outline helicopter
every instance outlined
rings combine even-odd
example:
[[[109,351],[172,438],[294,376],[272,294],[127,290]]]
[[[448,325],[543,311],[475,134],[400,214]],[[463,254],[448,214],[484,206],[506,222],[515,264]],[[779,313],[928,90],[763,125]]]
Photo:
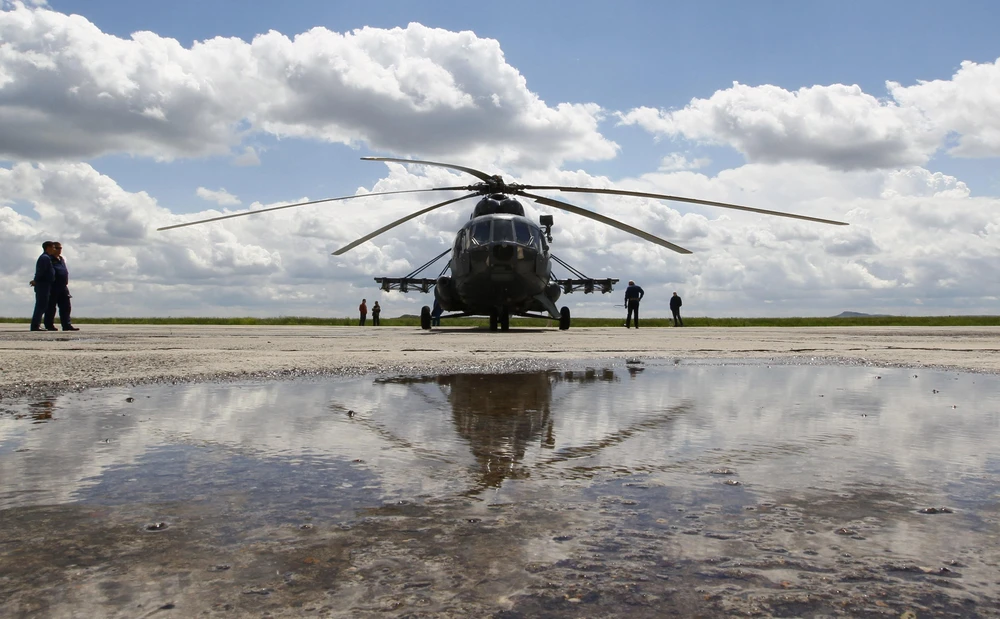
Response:
[[[525,216],[524,206],[516,198],[526,198],[540,204],[595,220],[681,254],[693,253],[687,249],[610,217],[552,198],[532,193],[540,190],[639,197],[719,207],[833,225],[849,225],[844,222],[702,199],[617,189],[507,183],[502,176],[455,164],[391,157],[361,157],[362,160],[440,167],[467,173],[481,181],[470,185],[380,192],[314,200],[230,214],[158,228],[162,231],[272,211],[322,203],[377,196],[446,191],[470,192],[413,212],[374,231],[333,252],[338,256],[410,220],[445,206],[479,196],[468,222],[461,227],[451,247],[404,277],[375,277],[382,290],[433,292],[436,302],[449,315],[438,315],[441,319],[471,316],[489,316],[489,330],[509,330],[511,315],[558,320],[560,330],[570,329],[571,315],[569,307],[556,308],[560,295],[582,290],[586,294],[599,290],[603,293],[611,292],[618,279],[588,277],[553,254],[550,249],[554,219],[551,214],[542,214],[537,224]],[[450,259],[437,278],[424,278],[417,275],[450,253]],[[429,306],[421,308],[420,327],[429,331],[434,317]],[[555,278],[552,272],[553,263],[563,266],[575,277]]]

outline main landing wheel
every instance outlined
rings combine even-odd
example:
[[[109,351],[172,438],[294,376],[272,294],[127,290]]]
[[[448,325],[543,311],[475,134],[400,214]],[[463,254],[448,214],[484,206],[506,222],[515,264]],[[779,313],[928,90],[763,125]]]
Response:
[[[569,308],[564,306],[560,311],[559,330],[568,330],[570,327],[570,321],[571,321]]]
[[[489,331],[496,331],[498,327],[498,323],[499,319],[497,312],[494,311],[490,313],[489,320]]]
[[[505,309],[500,311],[499,318],[499,324],[500,330],[504,331],[508,331],[509,329],[510,313]]]
[[[431,327],[431,309],[427,306],[423,306],[421,310],[420,321],[421,329],[425,330],[429,330]]]

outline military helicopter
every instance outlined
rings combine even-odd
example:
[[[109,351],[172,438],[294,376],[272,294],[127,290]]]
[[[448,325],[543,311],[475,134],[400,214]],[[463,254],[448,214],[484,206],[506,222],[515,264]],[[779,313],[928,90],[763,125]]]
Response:
[[[376,277],[382,290],[432,292],[443,311],[453,312],[440,318],[488,315],[490,330],[508,330],[511,315],[557,319],[561,330],[569,329],[571,317],[569,307],[557,308],[556,303],[562,294],[582,290],[586,293],[611,291],[617,279],[588,277],[552,254],[549,246],[554,219],[552,215],[541,215],[537,224],[525,217],[524,207],[516,198],[528,198],[534,202],[595,220],[682,254],[691,254],[689,250],[617,220],[565,202],[528,192],[538,190],[628,196],[700,204],[835,225],[849,225],[844,222],[700,199],[626,190],[550,185],[530,185],[505,182],[501,176],[454,164],[390,157],[361,157],[362,160],[433,166],[464,172],[481,180],[471,185],[381,192],[315,200],[237,213],[158,228],[160,231],[301,206],[368,197],[440,191],[465,191],[470,193],[423,208],[378,229],[333,252],[338,256],[410,220],[445,206],[474,197],[480,197],[468,222],[459,230],[452,247],[404,277]],[[436,279],[416,277],[423,271],[449,253],[452,257]],[[421,329],[431,329],[432,308],[424,306],[421,311]],[[559,279],[552,275],[553,262],[569,270],[575,277]]]

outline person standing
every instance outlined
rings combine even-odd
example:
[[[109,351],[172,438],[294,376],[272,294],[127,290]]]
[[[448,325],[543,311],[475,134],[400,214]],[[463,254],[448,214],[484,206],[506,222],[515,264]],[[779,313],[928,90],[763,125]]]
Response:
[[[627,310],[627,314],[625,326],[631,329],[630,321],[634,321],[635,328],[639,328],[639,305],[641,300],[644,296],[644,291],[640,286],[636,285],[634,281],[630,280],[625,292],[625,303]]]
[[[34,288],[35,296],[35,304],[30,325],[30,331],[40,331],[42,320],[48,308],[50,295],[55,277],[55,270],[52,259],[54,241],[46,241],[42,243],[43,252],[36,262],[36,268],[34,277],[28,284]],[[53,327],[46,330],[57,330]]]
[[[443,313],[443,309],[440,304],[439,300],[435,297],[433,308],[431,314],[431,326],[440,326],[440,318]]]
[[[670,307],[672,314],[675,327],[683,327],[683,321],[680,315],[680,309],[682,305],[682,298],[674,291],[670,301]]]
[[[44,322],[46,330],[56,330],[54,323],[55,315],[58,310],[62,331],[78,331],[79,329],[71,324],[71,297],[68,287],[68,269],[64,260],[61,255],[62,247],[60,242],[54,242],[51,258],[55,274],[54,279],[50,293]]]
[[[359,307],[360,318],[359,322],[359,326],[365,326],[368,310],[366,302],[366,299],[362,299],[362,301]]]
[[[373,326],[380,326],[380,315],[381,309],[378,301],[376,301],[372,308],[372,317],[373,323],[372,321]]]

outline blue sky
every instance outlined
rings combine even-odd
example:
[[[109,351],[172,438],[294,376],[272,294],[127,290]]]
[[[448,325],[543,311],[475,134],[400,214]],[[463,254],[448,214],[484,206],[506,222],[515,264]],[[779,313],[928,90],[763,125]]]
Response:
[[[78,302],[91,316],[123,312],[157,314],[159,308],[137,302],[114,275],[101,275],[102,243],[125,265],[134,286],[151,286],[177,313],[346,315],[373,276],[422,264],[443,241],[430,224],[454,226],[466,210],[380,237],[350,265],[324,258],[310,266],[334,278],[318,285],[289,265],[296,250],[320,251],[394,219],[373,204],[358,207],[347,231],[315,230],[301,238],[268,238],[258,231],[216,223],[199,240],[134,229],[135,239],[79,233],[44,208],[55,167],[80,164],[73,172],[110,186],[125,208],[152,218],[199,214],[217,206],[198,197],[196,190],[227,191],[241,201],[227,208],[347,194],[391,180],[384,165],[357,161],[363,155],[421,157],[489,167],[520,178],[584,182],[734,201],[851,221],[850,212],[860,213],[849,232],[790,228],[781,220],[748,219],[670,204],[653,216],[647,204],[586,203],[591,207],[629,213],[668,232],[702,240],[695,260],[657,253],[637,257],[631,240],[564,217],[568,249],[557,252],[591,272],[613,270],[616,277],[641,277],[656,290],[684,289],[708,315],[825,314],[846,309],[898,313],[981,313],[993,308],[1000,290],[983,290],[973,280],[997,248],[992,211],[1000,192],[995,118],[988,118],[1000,49],[994,30],[1000,10],[991,2],[930,3],[926,2],[766,3],[520,2],[484,5],[453,2],[197,2],[147,3],[51,0],[40,8],[5,1],[8,35],[18,52],[57,53],[24,35],[28,27],[59,28],[75,13],[90,23],[62,50],[71,57],[87,36],[137,75],[163,70],[153,50],[172,37],[183,48],[217,37],[236,37],[246,44],[218,52],[240,54],[257,35],[281,33],[319,76],[288,91],[332,110],[311,116],[300,109],[280,112],[295,121],[275,131],[258,108],[233,125],[239,136],[206,136],[202,148],[186,114],[227,117],[215,107],[237,104],[223,97],[167,111],[155,137],[119,133],[134,119],[83,106],[61,133],[90,133],[71,144],[29,128],[6,137],[7,143],[42,145],[6,148],[0,132],[0,170],[30,165],[43,189],[33,192],[12,184],[4,197],[21,249],[4,257],[4,275],[20,281],[38,239],[55,230],[77,241],[80,288],[92,287],[102,300],[122,293],[129,303]],[[471,53],[483,69],[479,76],[458,76],[457,89],[510,88],[511,101],[544,101],[546,122],[564,122],[565,133],[531,133],[522,122],[490,132],[488,114],[473,124],[434,117],[434,130],[420,131],[426,109],[409,124],[396,111],[380,120],[378,98],[370,100],[371,117],[349,116],[359,130],[322,124],[337,116],[338,90],[325,84],[322,43],[306,45],[294,36],[321,27],[379,59],[379,51],[350,33],[360,28],[383,30],[385,44],[416,36],[410,24],[421,24],[427,51],[408,47],[409,58],[454,72],[448,52],[433,45],[469,30],[477,43],[495,41],[499,55],[480,45]],[[52,74],[3,58],[13,79],[0,90],[0,114],[15,120],[28,104],[10,93],[23,83],[62,89],[79,88],[100,73],[83,63]],[[968,229],[919,231],[930,238],[957,235],[937,260],[904,248],[913,226],[929,226],[925,212],[947,212]],[[207,305],[197,291],[218,273],[266,278],[260,295],[222,295]],[[155,246],[199,242],[197,269],[165,268],[179,248],[148,256],[149,237]],[[202,76],[200,58],[180,63],[193,79],[216,84],[225,72]],[[142,99],[161,97],[171,82],[165,68],[163,82],[138,84]],[[17,314],[28,299],[23,292],[0,299],[0,314]],[[318,288],[350,289],[350,300],[325,304]],[[605,314],[610,303],[581,298],[582,313]],[[414,169],[391,182],[427,186],[422,171]],[[273,88],[252,92],[259,108],[280,96]],[[971,238],[976,251],[939,272]],[[236,156],[251,148],[257,165],[236,165]],[[383,301],[410,311],[420,297]],[[378,131],[398,120],[406,139]],[[609,245],[598,261],[588,242]],[[405,212],[403,204],[386,204],[386,213]],[[795,259],[814,252],[806,270]],[[433,94],[439,85],[426,82],[417,87]],[[839,137],[857,132],[857,147]],[[52,103],[52,119],[68,117]],[[303,222],[280,221],[301,231]],[[927,289],[943,287],[928,300]]]
[[[367,27],[394,28],[413,22],[454,31],[469,30],[500,41],[506,58],[527,79],[530,89],[547,101],[594,101],[614,110],[644,105],[679,109],[693,97],[706,97],[736,81],[749,85],[772,84],[791,90],[811,84],[854,83],[875,96],[885,96],[885,80],[907,83],[951,77],[961,60],[995,61],[1000,50],[995,40],[1000,8],[988,1],[958,3],[961,27],[942,28],[941,4],[934,2],[848,2],[835,5],[787,1],[767,3],[765,10],[750,3],[679,3],[586,1],[571,3],[518,1],[499,3],[389,1],[364,3],[305,0],[284,4],[230,0],[142,3],[90,0],[48,3],[55,9],[83,14],[106,32],[125,38],[137,30],[151,30],[185,44],[218,36],[248,39],[272,29],[291,36],[318,26],[341,32]],[[308,193],[353,191],[357,182],[373,182],[380,174],[348,152],[333,152],[325,145],[301,142],[284,146],[274,162],[281,177]],[[609,122],[602,128],[624,147],[616,159],[587,165],[588,172],[619,175],[665,149],[643,132]],[[142,177],[143,188],[162,183],[160,193],[175,209],[185,209],[185,195],[170,196],[174,184],[162,178],[155,163],[120,157],[100,164],[99,169]],[[1000,175],[994,162],[956,165],[944,156],[936,169],[950,174],[964,168],[963,180],[978,194],[1000,195]],[[237,182],[246,183],[261,200],[279,200],[296,193],[248,170]],[[186,176],[217,182],[238,171],[225,164],[209,168],[201,161],[175,163]],[[736,153],[702,146],[718,160],[739,161]],[[332,158],[347,173],[331,179],[328,163]],[[264,140],[270,150],[275,148],[274,140]]]

